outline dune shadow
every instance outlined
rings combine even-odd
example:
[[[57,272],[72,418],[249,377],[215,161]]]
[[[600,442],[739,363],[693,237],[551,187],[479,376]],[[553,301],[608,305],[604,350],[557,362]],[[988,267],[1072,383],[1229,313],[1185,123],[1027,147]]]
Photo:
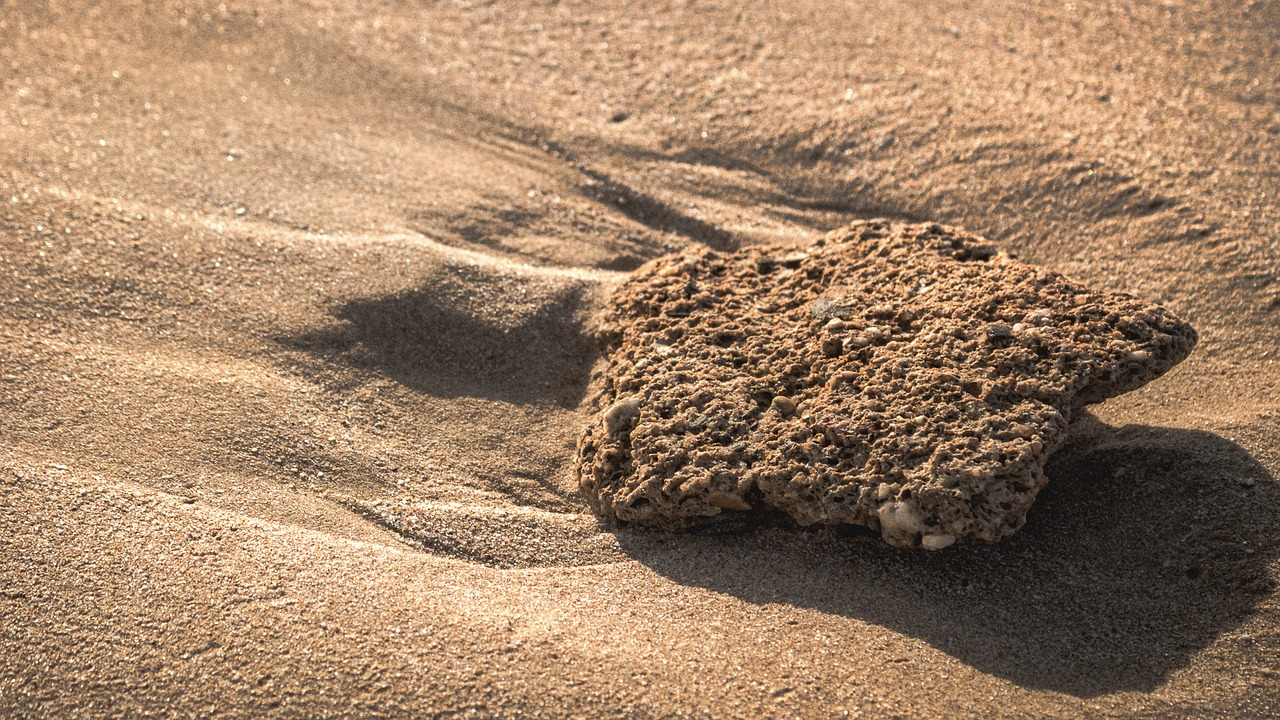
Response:
[[[622,528],[614,531],[625,552],[674,581],[729,594],[751,603],[783,603],[867,621],[919,639],[969,665],[1023,686],[1091,697],[1118,691],[1154,689],[1224,632],[1238,625],[1273,585],[1267,568],[1276,555],[1278,485],[1265,469],[1237,445],[1209,432],[1130,426],[1113,429],[1086,415],[1073,429],[1069,444],[1052,458],[1047,469],[1050,479],[1022,533],[1003,544],[957,546],[941,553],[897,552],[866,532],[808,530],[760,521],[741,531],[667,533]]]
[[[284,345],[307,352],[327,362],[337,362],[361,370],[381,372],[413,390],[441,397],[479,397],[519,404],[553,403],[566,408],[577,407],[584,395],[596,346],[582,326],[578,313],[583,291],[572,287],[534,304],[534,310],[518,318],[494,318],[461,306],[457,299],[430,287],[376,298],[362,298],[342,304],[333,314],[342,324],[278,340]]]

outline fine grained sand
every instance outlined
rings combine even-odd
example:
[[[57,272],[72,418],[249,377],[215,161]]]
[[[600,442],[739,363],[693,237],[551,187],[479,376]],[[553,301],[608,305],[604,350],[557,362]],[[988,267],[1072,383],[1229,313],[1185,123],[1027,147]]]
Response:
[[[191,716],[1048,717],[1268,717],[1280,712],[1280,421],[1280,76],[1280,5],[1274,2],[978,3],[357,3],[307,2],[5,2],[0,11],[0,716]],[[576,491],[571,462],[595,350],[589,338],[608,290],[644,261],[678,249],[805,241],[856,219],[876,216],[963,226],[1027,261],[1093,286],[1165,304],[1200,331],[1198,349],[1168,376],[1078,418],[1022,533],[997,546],[961,545],[928,556],[891,550],[870,536],[765,523],[728,532],[680,534],[601,529]]]

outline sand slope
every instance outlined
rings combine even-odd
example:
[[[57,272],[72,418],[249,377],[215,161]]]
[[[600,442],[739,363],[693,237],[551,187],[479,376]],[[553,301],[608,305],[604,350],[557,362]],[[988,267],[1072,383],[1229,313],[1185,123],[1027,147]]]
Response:
[[[1144,3],[841,3],[351,3],[307,2],[16,2],[0,6],[0,715],[13,716],[391,716],[992,717],[1263,717],[1280,712],[1280,390],[1280,76],[1280,3]],[[945,221],[985,235],[1018,256],[1094,285],[1165,303],[1201,331],[1198,350],[1164,380],[1096,408],[1049,466],[1050,481],[1021,536],[998,547],[961,547],[930,557],[895,552],[864,536],[769,527],[735,533],[682,535],[601,529],[577,495],[570,463],[595,354],[589,329],[611,286],[641,262],[682,247],[810,238],[857,217]]]

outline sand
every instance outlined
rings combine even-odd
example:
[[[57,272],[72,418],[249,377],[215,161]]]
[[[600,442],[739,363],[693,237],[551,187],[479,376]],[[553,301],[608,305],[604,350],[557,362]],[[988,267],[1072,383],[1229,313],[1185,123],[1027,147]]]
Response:
[[[1280,713],[1280,365],[1280,75],[1280,5],[1274,2],[788,3],[481,2],[135,2],[8,2],[0,10],[0,714],[9,717],[1088,717],[1268,717]],[[811,240],[856,218],[944,222],[981,235],[1021,259],[1093,286],[1164,304],[1200,331],[1195,352],[1164,378],[1078,418],[1021,533],[1000,545],[960,544],[938,553],[899,552],[864,534],[763,523],[729,532],[676,533],[602,528],[577,492],[571,465],[596,349],[590,331],[610,290],[642,262],[679,249]]]

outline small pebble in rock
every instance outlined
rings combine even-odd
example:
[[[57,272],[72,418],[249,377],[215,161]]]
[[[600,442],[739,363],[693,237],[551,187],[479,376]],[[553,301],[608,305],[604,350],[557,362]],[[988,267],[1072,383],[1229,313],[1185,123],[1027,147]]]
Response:
[[[785,416],[790,416],[796,411],[796,403],[791,399],[785,396],[775,396],[772,401],[770,408]]]
[[[616,402],[604,413],[603,422],[606,433],[610,436],[616,436],[628,422],[639,415],[641,404],[641,399],[636,397],[629,397]]]
[[[927,550],[940,550],[950,546],[955,543],[956,537],[949,534],[924,534],[921,539],[921,546]]]

